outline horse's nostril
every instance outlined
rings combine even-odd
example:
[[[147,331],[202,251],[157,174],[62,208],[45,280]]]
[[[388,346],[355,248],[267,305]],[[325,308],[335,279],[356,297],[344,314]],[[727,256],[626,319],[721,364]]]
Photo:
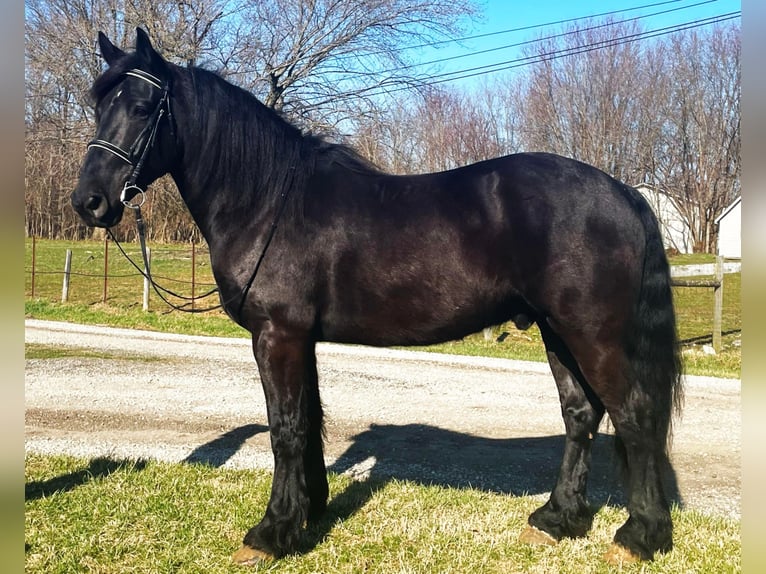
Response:
[[[93,195],[88,198],[85,204],[85,208],[93,212],[97,210],[100,206],[103,198],[97,195]]]

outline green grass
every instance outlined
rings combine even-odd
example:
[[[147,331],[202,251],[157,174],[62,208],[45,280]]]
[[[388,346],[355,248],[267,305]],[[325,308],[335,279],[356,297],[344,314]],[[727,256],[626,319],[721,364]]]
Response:
[[[248,333],[233,322],[221,310],[195,314],[172,311],[152,293],[149,312],[141,307],[143,280],[111,243],[108,248],[109,276],[106,304],[103,299],[104,242],[89,241],[73,242],[37,240],[35,252],[35,296],[31,297],[32,241],[26,241],[26,294],[25,311],[26,317],[189,334],[247,338]],[[690,374],[737,378],[741,377],[741,306],[740,302],[741,274],[735,273],[724,276],[723,349],[716,355],[706,354],[702,349],[712,341],[713,289],[674,287],[679,335],[684,342],[683,351],[686,372]],[[537,328],[519,332],[511,322],[494,328],[492,340],[486,341],[481,332],[457,341],[421,348],[434,352],[540,361],[546,361],[541,337]],[[163,285],[185,294],[191,294],[191,247],[187,245],[153,246],[153,272]],[[199,248],[195,263],[196,295],[207,291],[213,281],[206,252]],[[65,249],[73,249],[72,270],[79,274],[72,277],[69,302],[61,304],[61,283]],[[712,255],[695,254],[673,257],[673,264],[708,263],[714,260]],[[130,254],[137,262],[141,259],[136,244],[128,244]],[[217,304],[216,295],[202,305]]]
[[[137,355],[133,353],[108,351],[98,351],[86,348],[63,347],[51,345],[39,344],[31,344],[27,343],[25,346],[25,359],[40,359],[44,360],[49,359],[72,358],[101,359],[115,359],[132,361],[153,362],[166,361],[166,359],[159,357]]]
[[[513,496],[471,489],[456,489],[395,480],[355,482],[345,476],[330,474],[331,502],[325,519],[307,529],[302,553],[246,570],[230,563],[230,555],[239,547],[242,536],[261,516],[269,496],[270,473],[256,470],[236,471],[197,465],[26,455],[25,573],[97,572],[102,573],[223,573],[260,572],[311,573],[515,573],[604,573],[616,571],[601,560],[617,527],[627,518],[624,510],[607,506],[598,510],[591,533],[585,539],[564,541],[553,547],[534,547],[517,542],[529,513],[542,503],[541,497]],[[741,572],[740,521],[673,509],[675,549],[652,562],[622,567],[622,573],[684,572]]]
[[[32,318],[126,328],[142,329],[160,332],[227,337],[249,337],[249,333],[240,327],[223,313],[188,314],[176,311],[169,313],[152,310],[145,312],[138,306],[125,306],[97,303],[90,305],[68,303],[64,304],[42,299],[34,299],[25,301],[25,314],[27,318]]]

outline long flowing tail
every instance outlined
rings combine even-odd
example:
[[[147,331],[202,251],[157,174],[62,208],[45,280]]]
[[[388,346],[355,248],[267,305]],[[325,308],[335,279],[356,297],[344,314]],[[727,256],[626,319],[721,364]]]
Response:
[[[677,334],[669,265],[664,250],[658,222],[648,203],[642,200],[636,204],[645,232],[645,250],[642,281],[639,296],[636,304],[633,324],[628,337],[627,346],[631,375],[641,391],[651,399],[654,423],[654,437],[663,443],[659,446],[666,453],[672,432],[672,416],[679,411],[683,402],[682,376],[682,364]]]

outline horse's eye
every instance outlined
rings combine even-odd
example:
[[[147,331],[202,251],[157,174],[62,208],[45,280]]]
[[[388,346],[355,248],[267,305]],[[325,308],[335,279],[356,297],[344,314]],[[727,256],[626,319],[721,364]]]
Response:
[[[138,104],[133,107],[132,112],[132,116],[139,119],[146,119],[149,115],[149,110],[145,106]]]

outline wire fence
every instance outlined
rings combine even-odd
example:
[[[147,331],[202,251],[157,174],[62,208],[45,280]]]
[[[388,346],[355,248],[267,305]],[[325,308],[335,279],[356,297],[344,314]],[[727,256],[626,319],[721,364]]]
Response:
[[[123,244],[128,260],[111,240],[67,242],[43,240],[33,237],[26,241],[25,266],[25,293],[27,297],[90,305],[99,303],[126,306],[142,305],[144,310],[151,310],[153,303],[158,311],[166,306],[152,290],[142,271],[144,266],[139,244]],[[209,252],[206,245],[190,244],[149,246],[149,254],[152,277],[159,284],[186,297],[197,297],[216,288],[209,262]],[[187,304],[194,309],[194,301]]]
[[[89,305],[100,304],[117,307],[141,306],[146,311],[169,311],[170,307],[153,292],[139,269],[144,267],[139,245],[135,243],[122,244],[127,254],[137,265],[137,270],[123,255],[111,240],[62,242],[31,237],[26,242],[25,265],[25,295],[30,298]],[[672,281],[679,324],[683,326],[682,341],[687,344],[711,344],[716,353],[721,349],[723,335],[738,335],[741,330],[741,311],[739,296],[741,286],[740,263],[719,259],[713,264],[672,267]],[[187,297],[199,297],[215,287],[207,246],[193,243],[183,244],[163,244],[150,246],[151,267],[153,279],[164,287]],[[215,299],[197,303],[198,307],[208,308],[219,301]],[[176,304],[187,304],[187,309],[195,309],[195,303],[177,299]]]

